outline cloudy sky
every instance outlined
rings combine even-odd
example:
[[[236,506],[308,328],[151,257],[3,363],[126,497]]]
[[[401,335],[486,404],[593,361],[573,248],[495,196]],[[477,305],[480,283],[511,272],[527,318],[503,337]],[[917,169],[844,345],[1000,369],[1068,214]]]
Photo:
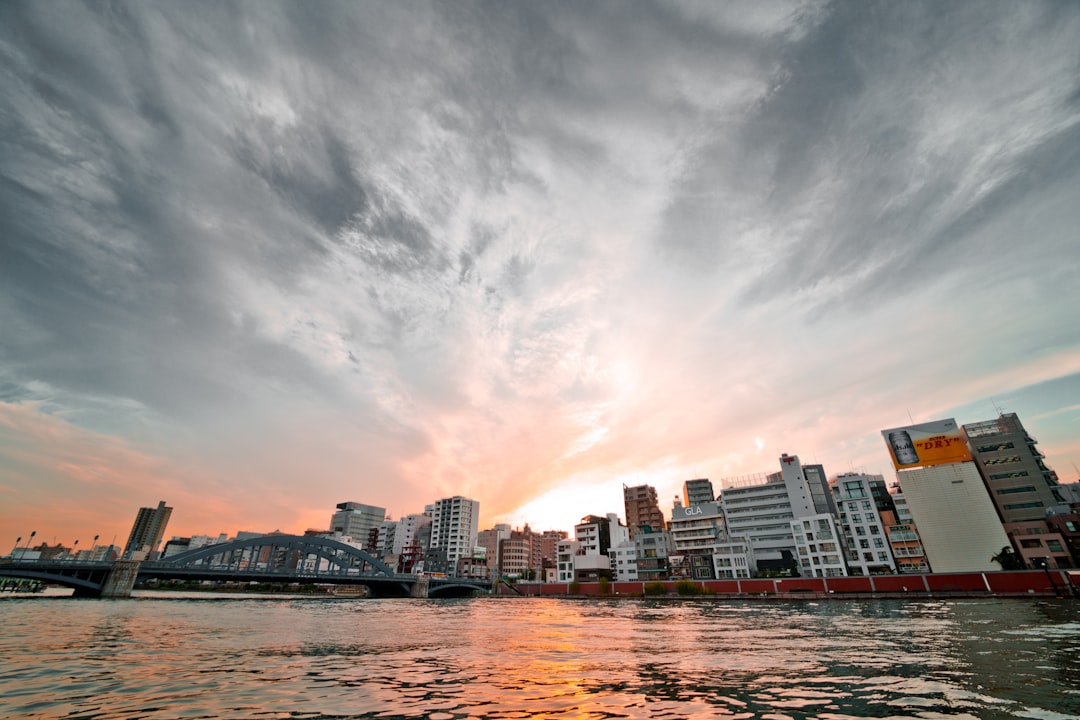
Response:
[[[1080,474],[1080,8],[1072,2],[603,2],[91,3],[14,1],[0,7],[0,544],[36,529],[39,541],[124,540],[137,509],[164,499],[175,508],[168,535],[326,527],[335,503],[352,500],[386,507],[395,518],[455,493],[481,501],[481,528],[498,521],[566,529],[586,513],[622,512],[621,484],[653,483],[666,509],[684,479],[775,471],[780,451],[841,471],[891,472],[880,429],[948,416],[967,423],[1017,411],[1065,482]]]

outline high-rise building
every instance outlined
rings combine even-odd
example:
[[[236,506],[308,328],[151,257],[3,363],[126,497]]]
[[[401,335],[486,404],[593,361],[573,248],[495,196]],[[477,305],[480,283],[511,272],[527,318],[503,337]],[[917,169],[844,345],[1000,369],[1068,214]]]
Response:
[[[630,487],[623,485],[625,515],[631,540],[640,528],[647,526],[653,531],[658,532],[665,529],[665,523],[662,511],[660,510],[656,488],[649,485],[643,485]]]
[[[1058,490],[1059,483],[1056,473],[1044,464],[1043,456],[1036,446],[1038,442],[1025,429],[1015,413],[1000,414],[997,419],[963,425],[972,458],[978,467],[1003,522],[1010,523],[1045,519],[1046,511],[1063,500]]]
[[[729,535],[748,539],[757,569],[780,573],[797,573],[799,564],[792,522],[818,515],[810,487],[805,477],[798,457],[784,453],[780,458],[781,472],[763,476],[725,481],[720,497]]]
[[[934,572],[993,571],[1001,568],[990,559],[1011,544],[961,431],[952,418],[882,431],[896,468],[898,481],[908,508],[916,524],[927,559]]]
[[[336,505],[337,511],[332,516],[330,523],[330,531],[352,538],[354,543],[367,547],[373,530],[377,532],[385,519],[386,512],[384,508],[353,502],[343,502]]]
[[[168,522],[171,516],[173,508],[165,506],[165,501],[160,501],[157,508],[140,508],[125,546],[123,556],[128,559],[142,560],[149,559],[155,559]]]
[[[715,492],[712,484],[710,480],[706,478],[685,481],[683,487],[683,506],[688,507],[705,503],[710,503],[715,501]]]
[[[858,473],[846,473],[835,477],[832,486],[832,494],[840,512],[839,517],[846,537],[848,570],[850,574],[865,575],[897,572],[885,524],[879,514],[873,493],[873,486],[884,487],[884,478],[879,475],[869,475]]]
[[[429,550],[445,552],[447,567],[454,573],[459,559],[472,557],[478,538],[479,501],[468,499],[460,496],[437,500],[432,506]]]

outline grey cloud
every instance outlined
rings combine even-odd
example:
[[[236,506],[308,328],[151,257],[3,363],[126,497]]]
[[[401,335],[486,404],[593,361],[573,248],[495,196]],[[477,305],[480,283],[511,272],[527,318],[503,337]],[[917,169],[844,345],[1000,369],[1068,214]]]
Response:
[[[1054,168],[1049,156],[1062,153],[1072,157],[1075,144],[1067,127],[1078,111],[1073,97],[1080,72],[1076,49],[1063,32],[1048,37],[1042,32],[1051,25],[1077,26],[1077,14],[1064,5],[837,3],[795,44],[775,47],[780,64],[771,90],[740,126],[719,128],[673,196],[660,237],[661,252],[688,267],[738,269],[741,257],[758,251],[755,267],[742,269],[745,304],[841,281],[850,285],[839,297],[822,297],[822,303],[851,302],[908,292],[913,282],[941,275],[935,255],[970,252],[984,242],[977,231],[979,219],[999,214],[1064,177],[1065,167]],[[1039,144],[1009,162],[984,157],[974,135],[961,131],[931,152],[924,147],[930,133],[950,131],[951,117],[940,115],[956,95],[982,91],[1002,94],[1002,117],[1014,115],[1016,141],[1043,134]],[[1000,187],[987,196],[966,200],[987,170],[1002,174]],[[1001,86],[970,87],[956,83],[1002,71]],[[1056,105],[1040,105],[1040,97],[1048,83],[1065,83]],[[1056,57],[1060,61],[1052,77],[1041,58]],[[825,307],[812,302],[803,308],[819,314]],[[1009,107],[1005,90],[1016,100]]]

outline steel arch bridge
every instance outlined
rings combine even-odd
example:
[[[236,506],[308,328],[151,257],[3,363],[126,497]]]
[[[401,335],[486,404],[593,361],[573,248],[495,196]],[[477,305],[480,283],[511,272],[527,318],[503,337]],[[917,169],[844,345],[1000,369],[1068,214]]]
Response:
[[[329,538],[275,534],[232,541],[187,551],[165,559],[138,564],[137,579],[282,583],[364,585],[377,597],[441,597],[462,596],[491,591],[490,581],[456,578],[432,578],[396,573],[392,568],[362,549]],[[22,561],[0,565],[0,575],[30,578],[75,588],[79,595],[99,595],[108,582],[114,563],[87,563]]]

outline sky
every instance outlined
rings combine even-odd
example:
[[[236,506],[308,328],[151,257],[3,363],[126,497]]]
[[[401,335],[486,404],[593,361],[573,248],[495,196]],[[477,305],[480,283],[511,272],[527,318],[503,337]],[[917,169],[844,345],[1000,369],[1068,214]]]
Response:
[[[0,550],[33,531],[46,542],[124,541],[139,507],[174,506],[167,536],[326,528],[336,503],[354,501],[384,507],[396,519],[453,494],[480,500],[482,529],[497,522],[568,531],[585,514],[623,513],[621,485],[653,484],[666,511],[687,478],[722,479],[778,470],[781,451],[824,465],[828,474],[859,470],[894,477],[881,429],[950,417],[969,423],[1016,411],[1064,482],[1080,477],[1080,10],[1074,2],[283,2],[14,2],[0,3]]]

